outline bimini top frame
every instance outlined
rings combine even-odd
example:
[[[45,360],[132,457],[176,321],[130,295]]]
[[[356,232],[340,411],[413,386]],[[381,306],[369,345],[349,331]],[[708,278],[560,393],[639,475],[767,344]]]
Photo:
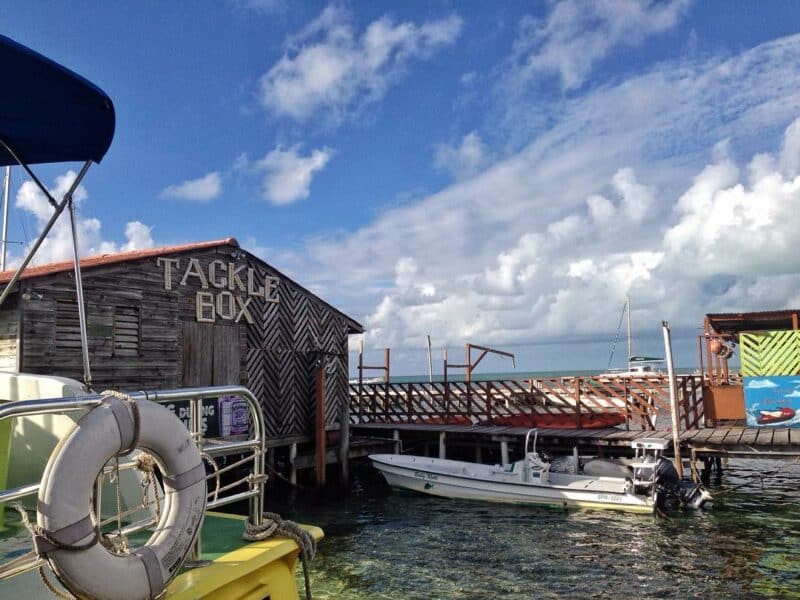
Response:
[[[70,208],[76,288],[83,356],[85,384],[91,386],[86,321],[78,247],[75,208],[72,196],[93,162],[99,163],[105,155],[113,138],[115,126],[115,113],[112,101],[103,91],[87,80],[51,60],[0,34],[0,80],[9,82],[8,88],[0,97],[0,166],[20,165],[54,208],[53,214],[0,296],[0,307],[15,287],[23,271],[28,265],[65,208]],[[30,164],[83,161],[83,167],[60,202],[56,201],[30,168]]]

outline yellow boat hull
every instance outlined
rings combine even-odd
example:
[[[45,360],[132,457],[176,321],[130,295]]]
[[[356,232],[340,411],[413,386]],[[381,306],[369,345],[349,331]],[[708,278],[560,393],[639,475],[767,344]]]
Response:
[[[222,554],[211,561],[208,565],[187,570],[176,578],[169,586],[165,597],[171,600],[265,600],[297,600],[299,596],[295,574],[300,549],[293,540],[281,537],[274,537],[263,541],[244,543],[241,547]],[[215,517],[236,520],[244,531],[244,517],[209,513]],[[324,536],[323,531],[319,527],[303,526],[318,540]],[[208,537],[213,535],[213,530],[203,527],[203,546],[213,541]]]

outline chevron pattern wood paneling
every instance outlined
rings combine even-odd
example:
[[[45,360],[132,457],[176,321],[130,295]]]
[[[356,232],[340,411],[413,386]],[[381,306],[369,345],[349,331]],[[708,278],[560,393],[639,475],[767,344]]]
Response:
[[[314,426],[315,388],[315,372],[317,361],[321,356],[326,372],[326,424],[331,425],[337,422],[342,404],[348,401],[348,365],[347,346],[348,324],[342,316],[318,299],[259,261],[250,260],[248,266],[254,268],[259,277],[277,276],[282,278],[277,290],[279,303],[268,303],[262,298],[254,298],[253,303],[256,323],[248,326],[247,343],[247,370],[250,388],[261,401],[265,415],[267,435],[273,437],[285,437],[311,434]]]
[[[741,375],[746,376],[775,376],[800,374],[800,331],[788,330],[776,331],[745,333],[740,334]]]

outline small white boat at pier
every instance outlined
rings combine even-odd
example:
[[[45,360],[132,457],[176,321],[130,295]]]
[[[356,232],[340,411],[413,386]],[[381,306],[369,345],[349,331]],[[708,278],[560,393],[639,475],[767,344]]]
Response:
[[[688,505],[699,508],[711,498],[701,486],[687,486],[678,481],[671,462],[661,455],[670,442],[659,439],[645,439],[632,442],[635,458],[627,463],[603,459],[591,459],[583,465],[582,472],[574,462],[572,468],[563,472],[551,470],[551,464],[536,452],[537,430],[531,429],[526,436],[524,458],[507,465],[488,465],[445,459],[395,454],[378,454],[369,456],[373,466],[381,472],[390,486],[442,497],[509,503],[547,505],[566,508],[608,509],[647,513],[652,513],[661,500],[660,495],[677,495]]]

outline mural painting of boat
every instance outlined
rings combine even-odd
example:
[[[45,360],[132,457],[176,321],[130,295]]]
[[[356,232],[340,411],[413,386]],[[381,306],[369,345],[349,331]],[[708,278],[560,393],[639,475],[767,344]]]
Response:
[[[757,419],[757,423],[760,425],[766,425],[784,422],[793,419],[796,415],[796,411],[789,407],[783,407],[773,410],[760,410]]]

